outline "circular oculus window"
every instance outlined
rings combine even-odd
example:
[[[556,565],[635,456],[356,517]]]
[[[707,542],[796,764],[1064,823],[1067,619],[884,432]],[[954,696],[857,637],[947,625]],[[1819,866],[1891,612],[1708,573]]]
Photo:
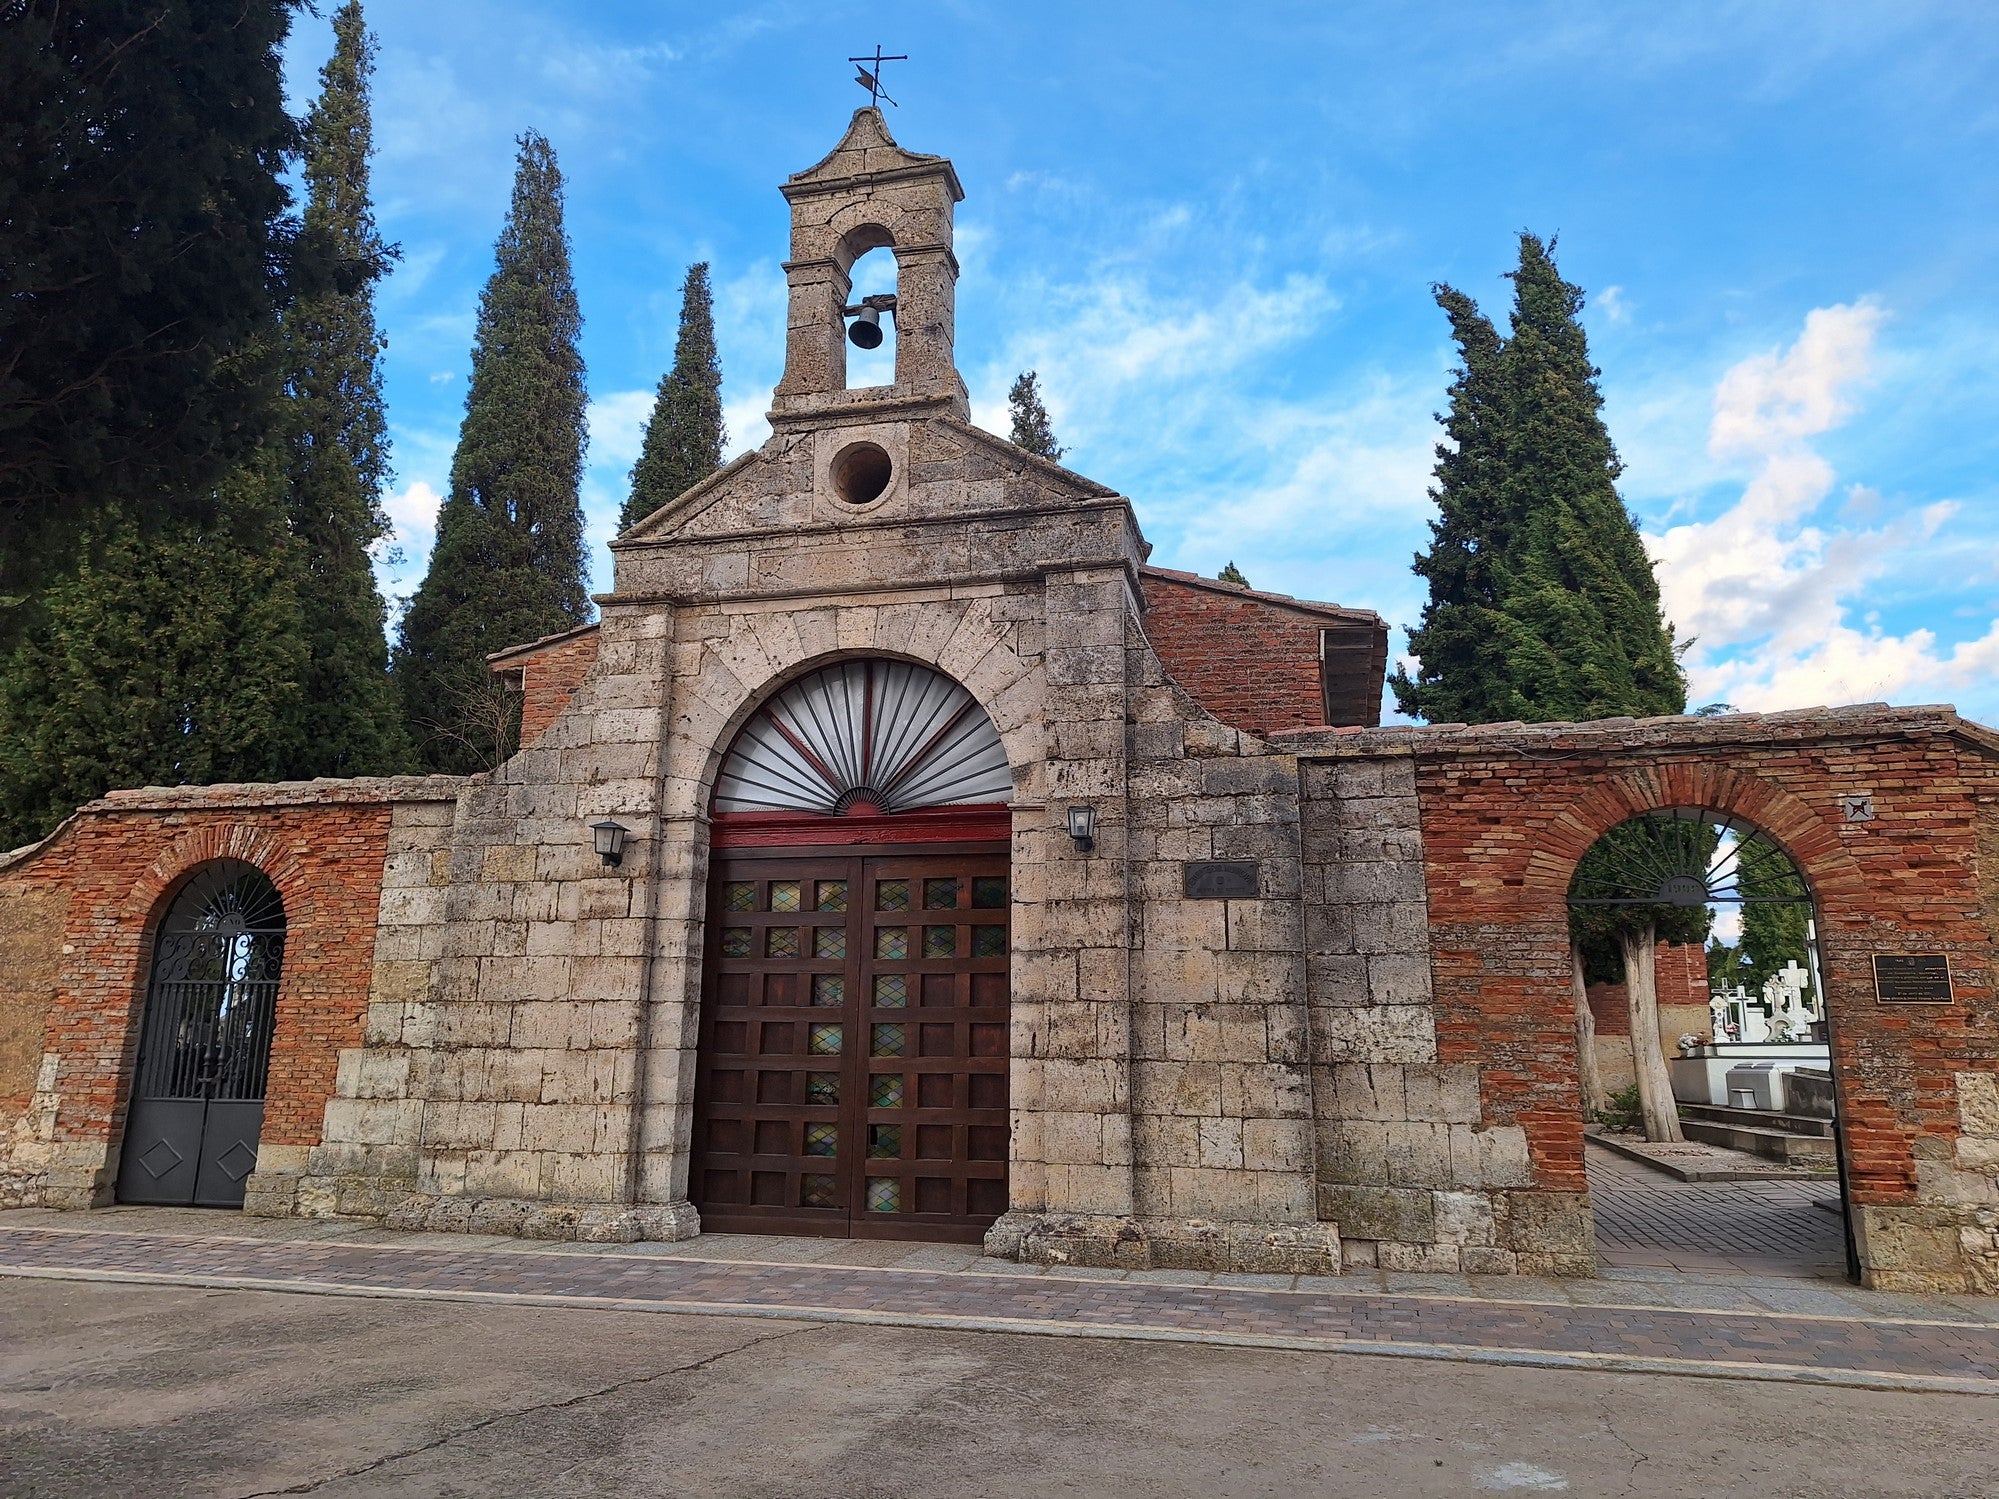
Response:
[[[893,476],[893,463],[888,453],[875,442],[859,441],[842,448],[834,457],[831,467],[831,480],[835,492],[844,503],[854,506],[864,506],[878,499],[888,488]]]

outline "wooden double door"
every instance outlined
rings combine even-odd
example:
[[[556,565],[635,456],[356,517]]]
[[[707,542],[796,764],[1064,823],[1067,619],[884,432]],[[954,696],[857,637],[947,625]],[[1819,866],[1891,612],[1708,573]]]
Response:
[[[690,1191],[708,1230],[975,1242],[1007,1206],[1010,894],[1006,844],[906,852],[717,854],[710,900]]]

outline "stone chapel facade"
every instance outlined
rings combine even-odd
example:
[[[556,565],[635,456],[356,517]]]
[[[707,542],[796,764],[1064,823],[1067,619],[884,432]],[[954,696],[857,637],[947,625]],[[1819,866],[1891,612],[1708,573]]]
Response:
[[[488,775],[114,792],[0,866],[0,1164],[10,1199],[78,1209],[173,1190],[271,1215],[370,1215],[401,1226],[590,1238],[684,1238],[709,1228],[982,1240],[991,1253],[1044,1262],[1331,1272],[1346,1266],[1584,1275],[1595,1272],[1569,991],[1565,896],[1577,858],[1619,821],[1660,808],[1716,808],[1778,839],[1811,883],[1826,966],[1850,1218],[1863,1277],[1879,1287],[1999,1290],[1999,1015],[1992,956],[1999,897],[1999,736],[1937,707],[1555,725],[1376,727],[1387,631],[1370,612],[1304,603],[1152,568],[1129,499],[973,427],[953,355],[955,170],[902,148],[866,108],[827,158],[783,184],[792,210],[787,357],[767,440],[620,537],[599,623],[494,658],[524,691],[523,748]],[[897,260],[894,384],[848,389],[844,337],[853,261],[881,247]],[[1953,979],[1947,1000],[1918,1007],[1877,1003],[1870,963],[1881,952],[1943,955]],[[204,984],[219,995],[197,1048],[160,1007]],[[267,1029],[248,1070],[220,1059],[261,1013]]]

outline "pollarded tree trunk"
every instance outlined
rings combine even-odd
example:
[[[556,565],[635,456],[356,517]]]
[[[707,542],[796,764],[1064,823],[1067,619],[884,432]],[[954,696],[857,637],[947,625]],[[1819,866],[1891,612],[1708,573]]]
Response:
[[[1578,1054],[1578,1063],[1583,1103],[1587,1115],[1601,1115],[1608,1102],[1597,1057],[1595,1025],[1587,994],[1583,954],[1580,946],[1571,944],[1572,981]]]
[[[1662,1047],[1657,1004],[1655,960],[1656,928],[1650,923],[1618,933],[1624,963],[1635,1074],[1647,1139],[1653,1142],[1675,1142],[1684,1140]]]

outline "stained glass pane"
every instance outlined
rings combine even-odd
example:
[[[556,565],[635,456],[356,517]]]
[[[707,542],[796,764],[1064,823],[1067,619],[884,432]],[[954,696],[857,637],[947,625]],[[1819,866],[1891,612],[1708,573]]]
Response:
[[[728,911],[739,912],[753,911],[755,907],[755,884],[748,881],[725,882],[722,892],[722,908]]]
[[[973,879],[971,906],[980,909],[1000,909],[1006,907],[1008,897],[1006,876],[980,876]]]
[[[843,1027],[838,1024],[817,1024],[810,1027],[808,1049],[811,1055],[839,1055],[842,1049]]]
[[[905,1089],[904,1078],[899,1074],[878,1074],[871,1077],[869,1103],[872,1108],[899,1108],[903,1106]]]
[[[924,880],[923,902],[926,909],[950,909],[957,905],[959,881],[954,878],[934,878]]]
[[[869,1126],[868,1157],[874,1159],[894,1159],[901,1155],[901,1125],[890,1125],[874,1124]]]
[[[989,957],[1004,956],[1007,951],[1006,933],[1004,927],[996,925],[973,927],[972,956],[977,957]]]
[[[876,909],[880,911],[907,911],[910,907],[910,889],[908,880],[889,880],[877,882]]]
[[[947,925],[933,925],[924,927],[924,957],[931,959],[941,959],[955,956],[956,942],[955,927]]]
[[[875,957],[880,960],[897,961],[905,960],[908,955],[908,933],[906,928],[882,928],[876,932]]]
[[[845,1000],[845,976],[829,974],[819,974],[813,976],[812,989],[812,1003],[816,1006],[841,1006]]]
[[[766,955],[773,958],[799,956],[799,936],[797,927],[774,927],[766,930]]]
[[[800,909],[801,895],[801,881],[773,881],[769,888],[770,902],[769,909],[774,912],[795,912]]]
[[[871,1054],[878,1057],[902,1056],[905,1044],[905,1027],[901,1024],[877,1024],[872,1027]]]
[[[800,1177],[800,1204],[807,1207],[831,1207],[836,1205],[835,1179],[832,1175],[806,1174]]]
[[[844,928],[832,927],[817,927],[814,933],[814,956],[824,959],[844,959],[847,951],[847,935]]]
[[[807,1074],[806,1089],[806,1103],[817,1106],[836,1105],[839,1101],[839,1074],[827,1072],[816,1072]]]
[[[908,1000],[908,978],[903,974],[876,975],[874,982],[874,1004],[879,1007],[897,1008],[906,1007]]]
[[[897,1178],[868,1178],[866,1199],[868,1212],[894,1213],[901,1211],[901,1184]]]
[[[838,1127],[835,1123],[811,1123],[806,1125],[804,1133],[804,1154],[808,1156],[836,1156]]]
[[[736,958],[747,957],[751,954],[752,942],[751,930],[747,928],[725,928],[721,935],[721,956]]]
[[[823,880],[816,883],[816,909],[823,912],[845,912],[848,908],[848,882],[844,880]]]

